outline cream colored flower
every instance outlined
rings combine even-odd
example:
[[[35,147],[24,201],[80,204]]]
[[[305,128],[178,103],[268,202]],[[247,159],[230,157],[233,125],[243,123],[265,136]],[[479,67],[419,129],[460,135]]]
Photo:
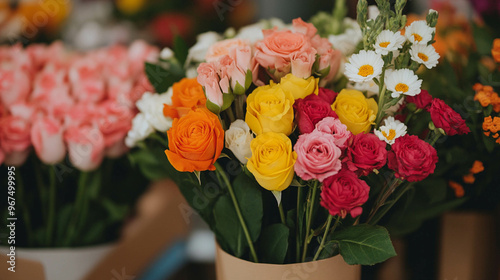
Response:
[[[421,21],[416,21],[411,24],[411,25],[406,27],[405,30],[405,36],[410,42],[414,44],[418,44],[427,45],[427,44],[432,38],[432,34],[435,33],[435,28],[432,28],[428,26],[425,20],[419,20]]]
[[[412,60],[424,65],[429,69],[430,69],[436,66],[440,57],[438,53],[437,53],[432,45],[424,45],[416,44],[411,47],[410,52],[411,58]]]
[[[252,155],[250,144],[254,138],[247,124],[242,120],[238,119],[231,124],[229,129],[225,133],[225,147],[231,150],[236,157],[241,163],[246,164],[248,160]]]
[[[382,55],[386,55],[390,52],[396,51],[401,48],[406,39],[405,38],[405,37],[401,35],[400,31],[395,32],[395,33],[389,30],[383,30],[377,37],[375,44],[374,43],[375,52]]]
[[[387,70],[385,76],[385,84],[388,90],[392,92],[391,96],[394,98],[398,98],[402,94],[410,96],[414,96],[420,93],[420,90],[422,82],[414,72],[408,69],[400,69],[398,70]]]
[[[407,128],[405,124],[399,121],[394,119],[394,117],[389,117],[384,121],[384,125],[379,127],[379,129],[374,131],[374,134],[381,140],[391,145],[394,144],[395,140],[399,137],[406,135],[407,131]]]
[[[377,77],[381,74],[384,63],[381,56],[373,51],[368,51],[362,50],[357,54],[355,54],[350,57],[349,62],[345,66],[345,74],[351,81],[356,82],[364,82],[369,81]]]

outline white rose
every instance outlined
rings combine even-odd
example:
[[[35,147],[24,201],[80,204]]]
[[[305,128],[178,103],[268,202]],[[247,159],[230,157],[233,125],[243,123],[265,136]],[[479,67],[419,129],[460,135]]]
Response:
[[[196,44],[191,47],[188,52],[188,56],[186,62],[187,65],[192,61],[197,62],[201,62],[205,60],[205,56],[207,51],[211,46],[223,38],[216,32],[207,32],[198,35]]]
[[[135,146],[138,142],[147,138],[150,134],[154,132],[154,129],[149,123],[146,119],[145,115],[142,113],[138,113],[134,118],[132,121],[132,127],[130,131],[129,131],[125,140],[125,144],[129,147],[131,148]]]
[[[241,163],[246,164],[248,160],[252,155],[250,144],[253,139],[253,136],[247,124],[242,120],[238,119],[231,124],[229,129],[225,133],[225,147],[232,151],[233,153]]]
[[[345,32],[341,34],[337,35],[329,35],[328,39],[332,44],[334,49],[340,50],[344,56],[348,57],[355,51],[358,44],[362,39],[362,33],[360,27],[356,21],[349,18],[345,18],[343,22],[344,26],[346,26]]]
[[[167,92],[162,94],[152,93],[148,92],[144,93],[142,97],[135,103],[140,112],[144,114],[145,118],[154,129],[164,132],[169,129],[172,125],[172,118],[163,116],[163,104],[172,105],[172,99],[173,91],[170,87]]]
[[[272,18],[267,20],[262,20],[256,23],[242,27],[238,32],[235,37],[236,38],[244,40],[247,40],[253,44],[254,43],[260,40],[263,40],[264,38],[262,31],[264,29],[271,29],[276,26],[278,29],[282,29],[286,26],[282,20],[276,18]]]

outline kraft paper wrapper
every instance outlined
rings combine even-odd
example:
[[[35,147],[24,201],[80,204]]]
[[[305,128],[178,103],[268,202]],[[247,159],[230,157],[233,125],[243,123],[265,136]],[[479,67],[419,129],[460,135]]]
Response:
[[[495,279],[496,276],[497,262],[495,258],[496,244],[496,240],[498,236],[495,232],[495,223],[494,216],[489,214],[470,212],[453,212],[443,215],[442,220],[440,242],[439,274],[437,279],[462,280],[486,280]]]
[[[139,228],[135,229],[134,233],[119,241],[115,249],[111,252],[82,279],[84,280],[113,279],[123,274],[125,280],[131,277],[138,278],[144,269],[161,253],[171,244],[185,237],[188,231],[188,226],[182,215],[180,205],[187,205],[182,195],[173,181],[166,180],[154,183],[153,187],[160,191],[155,193],[155,197],[162,196],[164,200],[160,208],[155,210],[153,215],[140,224]],[[0,257],[0,279],[19,280],[35,279],[38,280],[53,280],[51,279],[46,279],[43,266],[40,262],[19,258],[16,254],[16,273],[8,271],[7,257],[3,253]]]
[[[361,266],[352,266],[345,263],[341,256],[337,256],[332,258],[318,261],[304,263],[280,265],[255,263],[243,260],[230,255],[224,251],[217,245],[216,252],[216,266],[217,280],[304,280],[308,279],[315,280],[361,280]]]

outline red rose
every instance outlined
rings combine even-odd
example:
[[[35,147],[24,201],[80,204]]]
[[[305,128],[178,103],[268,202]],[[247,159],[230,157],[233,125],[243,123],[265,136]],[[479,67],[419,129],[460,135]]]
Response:
[[[368,199],[370,188],[366,182],[358,178],[358,177],[354,172],[344,169],[342,169],[339,173],[326,179],[323,183],[323,186],[321,194],[321,200],[320,204],[329,211],[332,216],[339,215],[344,219],[348,213],[354,218],[358,216],[362,213],[362,206]]]
[[[294,106],[295,116],[301,134],[307,133],[311,133],[314,129],[316,124],[324,118],[327,117],[333,117],[337,118],[337,114],[332,110],[331,105],[337,93],[320,87],[318,95],[312,94],[303,99],[299,99],[295,100]]]
[[[458,134],[466,134],[470,132],[470,130],[465,123],[465,120],[455,111],[450,107],[442,100],[436,98],[433,100],[429,109],[432,121],[437,128],[442,128],[446,133],[448,135],[452,136]]]
[[[391,146],[391,150],[388,155],[388,167],[394,171],[397,178],[403,179],[412,182],[421,181],[434,172],[438,158],[436,150],[428,143],[413,135],[406,135],[396,139],[394,144]]]
[[[386,143],[373,134],[367,134],[361,133],[353,136],[351,145],[347,148],[347,166],[349,170],[354,171],[358,174],[365,176],[372,172],[375,169],[380,169],[386,164],[387,156]]]
[[[420,94],[419,94],[415,96],[407,96],[406,100],[407,102],[415,104],[418,109],[428,109],[428,108],[433,100],[433,97],[429,94],[427,90],[421,90]]]

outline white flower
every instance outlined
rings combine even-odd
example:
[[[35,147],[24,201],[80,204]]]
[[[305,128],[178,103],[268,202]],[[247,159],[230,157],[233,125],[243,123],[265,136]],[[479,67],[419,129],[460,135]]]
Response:
[[[405,124],[399,121],[394,119],[394,117],[389,117],[384,121],[384,125],[379,127],[379,129],[374,131],[374,134],[381,140],[391,145],[395,143],[395,139],[402,136],[406,135],[407,131],[407,128]]]
[[[212,45],[222,39],[218,33],[214,32],[205,32],[197,36],[197,40],[196,44],[191,47],[188,51],[188,57],[187,55],[186,65],[192,61],[197,62],[203,62],[207,51]]]
[[[163,60],[168,60],[174,57],[174,52],[169,48],[167,47],[163,49],[160,54],[160,58]]]
[[[389,30],[383,30],[378,36],[374,45],[375,51],[377,53],[382,55],[386,55],[390,52],[396,51],[401,48],[403,44],[406,40],[405,37],[400,34],[400,30],[395,33]]]
[[[373,51],[368,51],[362,50],[357,54],[355,54],[350,57],[349,62],[345,66],[345,74],[351,81],[358,82],[362,82],[369,81],[381,74],[384,63],[380,55],[377,54]]]
[[[411,43],[416,44],[421,44],[426,45],[432,38],[432,33],[434,33],[436,28],[432,28],[428,26],[425,20],[419,20],[421,21],[416,21],[411,24],[411,25],[406,27],[405,30],[405,36]]]
[[[190,67],[186,69],[186,78],[196,78],[198,76],[197,67]]]
[[[343,23],[346,28],[345,32],[341,34],[337,35],[329,35],[328,38],[329,42],[332,43],[334,49],[340,50],[344,56],[350,56],[355,50],[357,46],[362,39],[362,33],[358,23],[354,20],[349,18],[345,18]]]
[[[430,69],[436,66],[440,57],[438,53],[437,53],[432,45],[423,45],[417,44],[419,45],[413,45],[410,50],[411,58],[412,60],[425,65],[428,69]]]
[[[387,70],[385,77],[385,84],[388,90],[392,92],[391,96],[394,98],[398,98],[402,94],[410,96],[414,96],[420,93],[420,90],[422,82],[414,72],[408,69],[400,69],[398,70]]]
[[[143,140],[147,138],[150,134],[154,132],[154,129],[149,123],[146,119],[146,116],[142,113],[138,113],[132,121],[132,128],[128,133],[126,139],[125,137],[125,142],[126,146],[131,148],[135,146],[138,142]]]
[[[242,120],[238,119],[231,124],[229,129],[225,133],[225,147],[231,150],[241,163],[246,164],[248,160],[252,155],[250,144],[253,139],[253,136],[247,124]]]
[[[242,27],[237,33],[235,37],[236,38],[244,40],[248,40],[252,44],[265,38],[262,31],[264,29],[270,29],[274,27],[281,29],[285,27],[285,24],[280,19],[272,18],[268,20],[262,20],[256,23]]]
[[[154,129],[159,131],[164,132],[169,129],[172,125],[172,118],[163,116],[163,104],[172,105],[172,99],[173,91],[171,87],[167,92],[163,94],[152,93],[148,92],[144,93],[142,97],[135,103],[140,112],[144,114],[145,118],[148,122]]]

